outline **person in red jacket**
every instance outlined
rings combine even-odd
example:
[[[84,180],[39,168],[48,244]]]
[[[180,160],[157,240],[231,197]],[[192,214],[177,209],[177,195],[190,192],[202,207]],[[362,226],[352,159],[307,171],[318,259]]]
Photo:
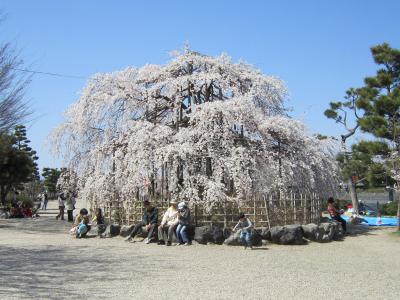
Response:
[[[341,217],[340,212],[335,205],[335,202],[333,198],[334,197],[330,197],[327,202],[327,209],[332,219],[337,221],[341,223],[343,229],[343,233],[346,233],[346,221]]]

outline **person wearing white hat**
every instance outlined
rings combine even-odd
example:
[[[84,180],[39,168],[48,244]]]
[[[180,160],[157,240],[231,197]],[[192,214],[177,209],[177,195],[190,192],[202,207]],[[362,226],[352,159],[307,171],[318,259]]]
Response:
[[[170,201],[170,206],[164,214],[160,225],[158,228],[158,236],[159,240],[158,244],[160,245],[164,245],[165,244],[165,240],[167,240],[167,246],[170,246],[172,242],[173,235],[177,224],[178,224],[178,218],[177,201],[173,199],[173,200]]]

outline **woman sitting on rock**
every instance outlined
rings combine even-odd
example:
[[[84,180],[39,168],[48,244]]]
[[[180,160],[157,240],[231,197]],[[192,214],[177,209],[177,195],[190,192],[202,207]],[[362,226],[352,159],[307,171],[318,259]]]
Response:
[[[181,202],[178,206],[178,223],[176,231],[176,235],[178,239],[179,243],[179,245],[185,245],[185,246],[189,245],[189,240],[187,234],[187,228],[189,224],[190,220],[190,211],[186,203],[185,202]]]

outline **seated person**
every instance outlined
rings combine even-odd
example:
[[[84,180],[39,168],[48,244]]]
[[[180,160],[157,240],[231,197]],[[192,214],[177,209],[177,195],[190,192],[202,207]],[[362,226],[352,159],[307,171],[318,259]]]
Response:
[[[340,215],[340,212],[337,205],[334,200],[333,197],[330,197],[327,202],[327,209],[332,219],[341,223],[343,230],[343,234],[345,234],[347,229],[346,222]]]
[[[101,208],[97,208],[96,211],[96,213],[92,220],[92,222],[96,222],[97,226],[97,234],[101,236],[102,238],[102,234],[106,231],[106,226],[103,214]]]
[[[76,233],[76,238],[80,238],[85,237],[88,232],[89,231],[91,226],[90,223],[90,219],[89,215],[84,215],[80,224],[78,225]]]
[[[167,246],[171,246],[172,242],[173,235],[176,227],[178,223],[178,218],[177,201],[173,199],[170,203],[170,206],[164,214],[163,217],[161,224],[158,228],[158,236],[159,240],[158,244],[161,245],[165,245],[165,240],[167,240]]]
[[[82,208],[77,216],[76,216],[74,224],[76,227],[77,228],[76,233],[76,237],[78,238],[86,236],[86,234],[90,231],[91,227],[90,221],[90,217],[88,212],[87,209],[83,208]]]
[[[143,203],[145,210],[143,216],[143,221],[140,222],[134,226],[134,227],[128,236],[125,240],[127,241],[131,241],[137,234],[143,231],[143,229],[148,233],[144,243],[149,244],[154,238],[155,228],[157,227],[158,219],[158,210],[157,208],[152,206],[150,202],[151,201],[145,200]]]
[[[176,235],[179,241],[179,245],[185,245],[185,246],[189,245],[189,239],[187,235],[187,228],[190,222],[190,211],[186,203],[185,202],[181,202],[178,206],[178,223],[176,231]]]
[[[12,207],[10,211],[10,216],[8,217],[13,218],[24,218],[23,212],[22,209],[18,204],[14,203],[13,205],[12,203]]]

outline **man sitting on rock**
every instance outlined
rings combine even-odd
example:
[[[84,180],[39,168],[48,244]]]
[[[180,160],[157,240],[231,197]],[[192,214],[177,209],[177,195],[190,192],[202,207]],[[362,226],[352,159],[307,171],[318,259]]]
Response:
[[[130,241],[139,233],[143,232],[143,230],[147,232],[148,232],[147,237],[145,240],[145,243],[148,244],[151,242],[154,237],[154,231],[157,226],[158,220],[158,210],[157,208],[152,206],[150,202],[151,201],[145,200],[143,203],[145,210],[143,216],[143,221],[140,222],[134,226],[134,227],[128,236],[125,240],[126,241]]]

